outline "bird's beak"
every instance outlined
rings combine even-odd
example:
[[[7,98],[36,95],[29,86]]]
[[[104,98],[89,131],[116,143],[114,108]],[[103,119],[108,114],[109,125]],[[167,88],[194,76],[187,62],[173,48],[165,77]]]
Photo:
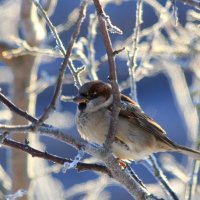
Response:
[[[74,97],[73,101],[76,103],[87,103],[88,101],[88,99],[87,98],[80,95],[78,95]]]

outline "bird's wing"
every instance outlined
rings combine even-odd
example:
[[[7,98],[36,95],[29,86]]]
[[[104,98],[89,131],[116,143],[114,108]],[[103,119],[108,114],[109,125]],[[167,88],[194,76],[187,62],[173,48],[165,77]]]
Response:
[[[141,109],[137,103],[128,97],[122,94],[121,97],[121,109],[119,115],[119,116],[127,118],[132,123],[137,126],[138,126],[147,132],[151,133],[152,135],[153,133],[156,138],[156,139],[161,140],[165,143],[171,146],[175,147],[175,144],[167,137],[166,132],[162,129],[160,125],[159,125],[152,119],[145,114]]]

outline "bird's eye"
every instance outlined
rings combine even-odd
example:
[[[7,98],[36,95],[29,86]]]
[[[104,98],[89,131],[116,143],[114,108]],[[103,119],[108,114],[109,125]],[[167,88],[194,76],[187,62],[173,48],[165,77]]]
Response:
[[[93,99],[97,97],[97,93],[81,93],[80,95],[88,99],[89,100]]]
[[[88,99],[93,99],[97,97],[97,93],[92,93],[88,95]]]
[[[83,93],[79,94],[83,97],[86,97],[87,99],[88,95],[88,94]]]

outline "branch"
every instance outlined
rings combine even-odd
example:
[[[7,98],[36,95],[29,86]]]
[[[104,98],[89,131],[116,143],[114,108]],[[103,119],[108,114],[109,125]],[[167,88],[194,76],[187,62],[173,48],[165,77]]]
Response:
[[[58,139],[69,144],[78,149],[81,149],[83,142],[79,142],[75,139],[67,135],[66,135],[60,130],[59,129],[49,125],[45,124],[38,129],[41,131],[41,132],[50,134],[50,136]],[[36,118],[35,118],[26,112],[19,108],[9,100],[1,93],[0,94],[0,101],[6,105],[10,110],[20,116],[33,123],[33,124],[37,123],[38,119]],[[15,126],[1,125],[0,128],[1,131],[6,132],[4,131],[13,132],[21,132],[32,131],[34,130],[34,126],[33,125]]]
[[[198,175],[200,167],[200,162],[197,160],[193,160],[192,165],[191,173],[189,182],[186,189],[186,198],[184,199],[188,200],[192,200],[192,199],[194,196],[195,192],[197,188],[198,182]],[[200,140],[199,142],[200,134],[200,123],[199,121],[198,124],[198,134],[195,140],[196,140],[196,145],[195,143],[196,148],[195,149],[199,150],[200,148]],[[200,109],[200,108],[198,104],[197,103],[196,107],[198,114],[198,118],[200,122]]]
[[[55,163],[62,164],[62,165],[67,162],[71,163],[73,161],[70,159],[68,159],[60,157],[55,155],[49,154],[49,153],[45,151],[45,152],[40,151],[31,147],[27,144],[23,144],[7,138],[4,138],[2,142],[3,145],[8,146],[13,148],[18,149],[29,154],[33,157],[43,158],[43,159],[51,161]],[[79,171],[93,170],[94,171],[103,173],[109,175],[107,176],[111,176],[111,174],[108,168],[102,165],[98,164],[89,164],[80,162],[76,165],[76,169]]]
[[[132,47],[133,45],[133,50],[132,55],[128,54],[129,58],[129,71],[131,86],[131,97],[137,102],[138,102],[137,95],[136,84],[136,80],[135,73],[137,66],[137,57],[138,45],[140,33],[140,25],[142,22],[142,12],[143,0],[139,0],[137,1],[136,16],[136,20],[135,25],[133,39],[132,37],[133,42]],[[162,171],[157,162],[155,157],[152,155],[150,155],[149,158],[150,158],[149,161],[151,168],[152,172],[153,170],[154,175],[161,184],[165,190],[164,191],[175,200],[177,200],[178,199],[176,195],[173,191],[168,182],[168,181],[164,175],[163,171]]]
[[[14,58],[21,56],[28,55],[37,56],[39,55],[53,57],[57,58],[61,58],[65,57],[60,53],[62,52],[58,52],[51,49],[45,48],[39,48],[35,46],[33,47],[28,44],[25,40],[22,40],[18,38],[14,38],[14,40],[18,46],[17,48],[15,47],[14,47],[11,49],[5,50],[2,52],[2,56],[3,58],[8,60],[8,61]]]
[[[54,13],[57,3],[58,0],[47,0],[45,1],[44,10],[47,12],[48,16],[50,16]]]
[[[91,80],[97,80],[98,78],[95,57],[95,50],[94,43],[96,36],[96,30],[98,19],[97,21],[97,16],[94,14],[90,14],[88,30],[87,40],[88,40],[87,46],[88,58],[88,67],[89,75]]]
[[[65,134],[58,128],[56,128],[52,126],[40,126],[38,129],[41,135],[45,135],[56,139],[67,144],[72,146],[72,147],[77,149],[79,150],[83,148],[83,147],[87,145],[87,142],[86,142],[82,140],[78,140],[74,138],[69,135]],[[20,132],[22,133],[33,132],[34,126],[35,125],[15,125],[17,126],[9,125],[0,125],[0,131],[3,132],[13,133]]]
[[[123,185],[127,186],[126,187],[129,191],[135,198],[139,200],[150,199],[158,199],[150,194],[145,188],[141,189],[137,182],[133,179],[127,174],[123,171],[121,169],[113,156],[110,156],[107,162],[107,167],[106,167],[102,165],[94,164],[78,163],[77,165],[77,169],[81,171],[88,170],[93,170],[99,172],[104,173],[112,177]],[[38,157],[53,161],[54,162],[58,163],[63,164],[66,162],[71,162],[71,160],[66,159],[56,156],[53,155],[46,152],[42,152],[35,149],[26,144],[22,144],[6,138],[3,136],[2,140],[2,144],[15,148],[19,149],[30,154],[34,157]],[[82,147],[83,150],[91,155],[104,161],[104,157],[102,157],[101,153],[103,149],[103,148],[98,146],[94,146],[88,143]],[[52,136],[58,139],[56,135],[49,132],[48,136]],[[111,169],[112,171],[108,170]]]
[[[23,29],[23,33],[28,44],[29,44],[32,46],[36,46],[42,42],[46,36],[45,24],[40,20],[37,14],[37,10],[33,4],[30,0],[26,1],[22,1],[21,4],[21,8],[20,12],[21,22]]]
[[[152,154],[149,158],[149,165],[151,166],[151,170],[149,171],[153,172],[153,173],[159,182],[163,187],[165,192],[170,196],[168,197],[172,197],[170,198],[174,200],[179,200],[179,199],[169,184],[169,183],[161,168],[159,166],[156,159]]]
[[[56,41],[56,43],[59,49],[62,53],[64,55],[65,55],[65,51],[66,52],[62,42],[60,39],[60,38],[55,28],[47,15],[45,11],[40,4],[39,1],[35,0],[32,0],[32,1],[38,9],[39,10],[42,17],[44,17],[44,19],[45,19],[48,26]]]
[[[113,104],[109,131],[104,144],[105,149],[104,147],[105,152],[107,152],[107,156],[103,159],[109,169],[111,169],[111,172],[115,178],[116,179],[126,187],[132,196],[133,196],[137,199],[146,199],[150,197],[150,195],[146,189],[145,191],[145,188],[140,186],[136,180],[129,176],[127,177],[124,176],[124,173],[120,173],[119,167],[120,166],[116,165],[116,160],[114,160],[113,156],[110,156],[111,146],[115,136],[115,134],[117,131],[117,121],[120,109],[119,102],[120,104],[120,95],[118,85],[117,83],[116,68],[114,57],[115,53],[114,55],[111,42],[108,32],[107,27],[107,23],[106,19],[108,19],[108,18],[105,14],[99,1],[100,0],[93,0],[97,12],[98,18],[100,25],[100,30],[102,34],[103,39],[107,54],[108,58],[110,74],[110,78],[111,82],[113,97]],[[112,31],[113,33],[113,28]]]
[[[19,61],[16,59],[8,59],[4,56],[4,52],[11,51],[11,50],[16,48],[16,45],[13,44],[7,41],[1,40],[0,41],[0,61],[5,63],[6,65],[11,66],[15,66],[16,68],[16,63],[17,65]]]
[[[197,8],[195,9],[200,9],[200,4],[199,0],[178,0],[185,4],[187,4],[191,6]]]
[[[149,192],[145,187],[141,187],[140,185],[141,184],[136,181],[139,181],[128,174],[121,170],[120,166],[119,165],[117,161],[116,163],[116,157],[115,159],[112,155],[105,158],[103,158],[103,160],[108,168],[111,170],[111,173],[114,179],[121,183],[122,185],[126,187],[126,188],[133,197],[137,200],[150,200],[155,199],[157,200],[158,198],[151,194]]]
[[[106,156],[106,158],[100,153],[104,150],[103,149],[102,147],[90,144],[83,141],[83,142],[74,141],[71,137],[66,135],[67,134],[63,134],[60,130],[46,127],[39,127],[39,132],[40,134],[44,134],[54,138],[71,145],[76,148],[78,149],[82,149],[89,154],[104,161],[106,163],[107,167],[103,168],[98,165],[94,164],[91,166],[93,171],[94,170],[107,174],[111,177],[112,177],[126,187],[129,191],[135,198],[139,200],[148,199],[148,198],[152,199],[154,196],[149,193],[145,188],[140,188],[139,184],[128,174],[125,173],[125,171],[122,171],[118,164],[118,163],[115,158],[111,155],[107,158]],[[60,158],[56,156],[56,157],[53,156],[43,152],[41,154],[41,152],[30,147],[26,144],[22,144],[11,141],[6,138],[2,137],[2,144],[17,148],[29,153],[31,152],[31,155],[44,158],[63,164],[67,160],[60,160]],[[27,125],[29,126],[2,126],[0,127],[0,131],[5,132],[22,132],[30,130],[31,132],[31,125]],[[83,162],[82,164],[81,162],[81,169],[83,170],[87,170],[89,166],[84,166]],[[110,169],[110,171],[108,170],[106,169]]]
[[[110,154],[110,156],[106,156],[102,155],[104,148],[101,147],[96,145],[95,146],[91,144],[84,141],[78,141],[70,136],[66,134],[65,134],[60,130],[56,128],[52,127],[41,126],[38,130],[38,133],[52,137],[62,142],[64,142],[72,146],[77,149],[81,149],[85,151],[87,153],[91,155],[104,161],[109,169],[111,170],[110,172],[112,177],[126,187],[131,194],[137,199],[139,200],[148,199],[148,198],[152,199],[152,195],[144,188],[140,188],[140,187],[136,181],[129,175],[122,171],[118,164],[117,160]],[[1,125],[0,127],[0,131],[8,133],[19,132],[27,132],[32,131],[34,126],[33,125],[15,126]],[[3,137],[2,142],[4,142],[3,140],[4,138]]]
[[[139,39],[140,29],[140,25],[142,22],[143,3],[143,0],[139,0],[137,1],[136,16],[136,20],[135,25],[133,39],[132,37],[133,42],[132,47],[133,51],[131,55],[130,55],[129,56],[129,74],[131,81],[131,94],[130,94],[132,98],[134,98],[135,101],[138,102],[137,98],[136,85],[136,79],[135,74],[137,66],[137,57],[138,47]],[[129,55],[130,53],[129,51]]]
[[[114,157],[110,154],[110,156],[105,158],[105,156],[103,156],[101,152],[103,152],[104,148],[97,146],[95,146],[84,141],[78,141],[70,136],[66,134],[65,134],[60,130],[56,128],[53,127],[41,126],[38,130],[40,134],[44,134],[57,139],[70,145],[76,148],[77,149],[82,149],[89,154],[104,161],[109,169],[111,169],[111,176],[123,185],[128,189],[130,193],[138,199],[146,199],[151,196],[148,191],[144,190],[144,188],[141,189],[137,182],[128,175],[123,171],[121,169],[118,164],[118,163]],[[34,126],[33,125],[15,126],[1,125],[0,127],[0,131],[5,132],[23,132],[32,131]],[[20,115],[21,116],[32,121],[35,118],[33,118],[28,115],[28,117],[27,118],[27,113],[21,110],[18,110],[14,104],[9,104],[11,103],[6,101],[6,105],[11,107],[13,111]],[[5,99],[4,97],[3,100]]]
[[[107,54],[108,58],[109,68],[110,74],[109,78],[111,82],[113,97],[113,103],[109,131],[104,144],[105,148],[105,152],[110,152],[111,150],[111,145],[114,140],[115,134],[117,131],[117,121],[120,109],[119,102],[120,104],[120,95],[117,80],[116,70],[116,66],[114,58],[114,55],[111,42],[110,37],[108,33],[107,26],[105,19],[106,16],[100,3],[99,0],[93,0],[97,12],[98,18],[100,25],[100,30],[102,34],[103,39]]]
[[[15,113],[29,121],[33,123],[36,123],[38,121],[37,118],[35,118],[27,113],[27,112],[22,110],[22,109],[19,108],[15,105],[5,96],[0,92],[0,102],[1,102],[7,106],[11,111]]]
[[[60,95],[65,71],[66,67],[69,62],[69,60],[73,46],[79,34],[81,25],[85,16],[86,9],[87,5],[87,1],[85,0],[81,3],[80,9],[79,18],[78,18],[74,32],[73,32],[71,40],[69,44],[66,52],[58,35],[55,28],[54,28],[52,24],[39,3],[37,1],[33,1],[43,14],[43,15],[48,22],[51,28],[52,32],[55,36],[57,43],[59,46],[61,51],[65,56],[64,60],[60,68],[59,73],[57,80],[55,91],[51,101],[47,108],[38,121],[36,122],[35,127],[36,129],[48,118],[51,111],[55,109],[55,105],[57,100]],[[75,83],[79,86],[80,86],[80,83],[79,82]],[[75,70],[74,74],[76,72]]]

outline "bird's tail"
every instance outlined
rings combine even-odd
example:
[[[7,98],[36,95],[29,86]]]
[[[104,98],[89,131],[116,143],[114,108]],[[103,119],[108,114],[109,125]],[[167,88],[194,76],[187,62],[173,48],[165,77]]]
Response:
[[[186,155],[193,158],[197,160],[200,160],[200,151],[194,150],[180,145],[176,145],[177,148],[176,151]]]

